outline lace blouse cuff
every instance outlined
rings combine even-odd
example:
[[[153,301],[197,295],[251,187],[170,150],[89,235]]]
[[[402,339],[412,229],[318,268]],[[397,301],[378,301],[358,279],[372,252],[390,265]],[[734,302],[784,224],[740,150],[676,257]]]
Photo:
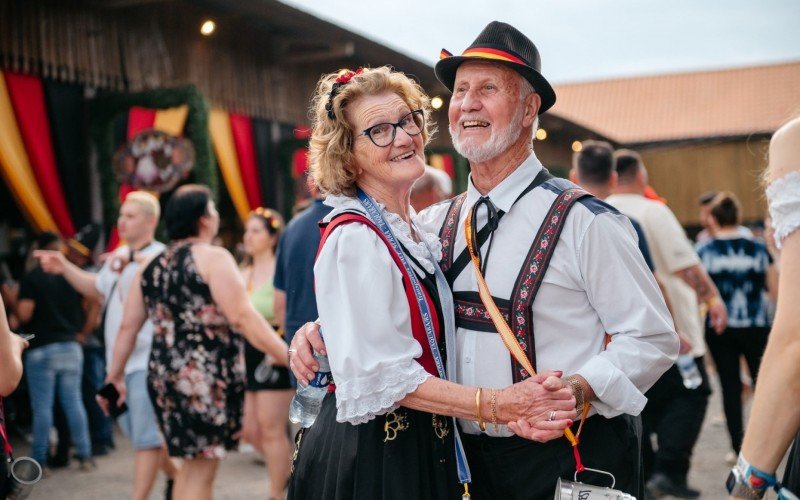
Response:
[[[784,239],[800,227],[800,172],[793,171],[780,178],[773,181],[766,191],[769,202],[769,207],[775,232],[774,237],[777,248],[781,248]]]
[[[362,378],[345,381],[336,380],[337,422],[348,422],[355,425],[367,422],[379,415],[387,413],[399,407],[399,401],[412,392],[431,375],[424,370],[420,364],[413,360],[404,361],[395,364],[381,367],[378,373]]]

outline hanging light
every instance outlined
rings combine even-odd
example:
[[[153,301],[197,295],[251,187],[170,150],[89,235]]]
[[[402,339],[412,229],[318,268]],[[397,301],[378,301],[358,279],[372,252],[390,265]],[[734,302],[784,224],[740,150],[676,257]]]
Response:
[[[443,106],[444,102],[442,98],[438,96],[436,96],[431,99],[431,105],[433,109],[437,110],[441,108]]]
[[[213,20],[209,19],[203,22],[200,28],[200,31],[203,36],[210,36],[215,32],[216,28],[216,24]]]
[[[573,142],[571,147],[574,152],[580,152],[582,149],[582,144],[581,142],[576,140],[576,141]]]
[[[546,129],[542,128],[538,128],[535,135],[536,139],[542,141],[546,139],[548,135]]]

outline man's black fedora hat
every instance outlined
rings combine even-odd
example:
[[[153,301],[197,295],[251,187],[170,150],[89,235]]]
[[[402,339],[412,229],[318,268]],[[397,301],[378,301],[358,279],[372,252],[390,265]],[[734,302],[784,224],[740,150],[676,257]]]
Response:
[[[504,65],[520,73],[533,87],[541,97],[541,105],[540,114],[548,110],[556,102],[556,95],[550,84],[541,74],[541,61],[539,53],[532,41],[511,25],[497,21],[493,21],[485,27],[472,44],[459,56],[455,56],[443,49],[440,58],[435,67],[435,75],[452,93],[457,67],[465,61],[476,60],[485,60]]]

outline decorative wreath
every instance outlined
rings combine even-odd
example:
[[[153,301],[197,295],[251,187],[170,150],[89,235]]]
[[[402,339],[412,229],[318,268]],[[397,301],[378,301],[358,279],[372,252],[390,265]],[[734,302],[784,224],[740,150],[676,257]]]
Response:
[[[124,146],[118,150],[113,159],[113,163],[117,179],[120,184],[127,184],[140,189],[162,193],[170,191],[180,182],[186,179],[194,166],[195,158],[194,148],[190,140],[185,138],[172,136],[166,133],[153,129],[148,129],[139,133]]]

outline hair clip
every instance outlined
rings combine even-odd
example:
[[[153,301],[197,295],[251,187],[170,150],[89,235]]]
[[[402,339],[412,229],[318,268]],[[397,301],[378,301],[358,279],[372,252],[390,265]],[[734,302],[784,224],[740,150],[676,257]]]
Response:
[[[333,110],[333,100],[340,91],[341,88],[352,80],[356,76],[362,74],[363,68],[359,67],[354,71],[350,70],[346,70],[336,78],[329,94],[328,100],[325,106],[329,119],[335,120],[335,114]]]

